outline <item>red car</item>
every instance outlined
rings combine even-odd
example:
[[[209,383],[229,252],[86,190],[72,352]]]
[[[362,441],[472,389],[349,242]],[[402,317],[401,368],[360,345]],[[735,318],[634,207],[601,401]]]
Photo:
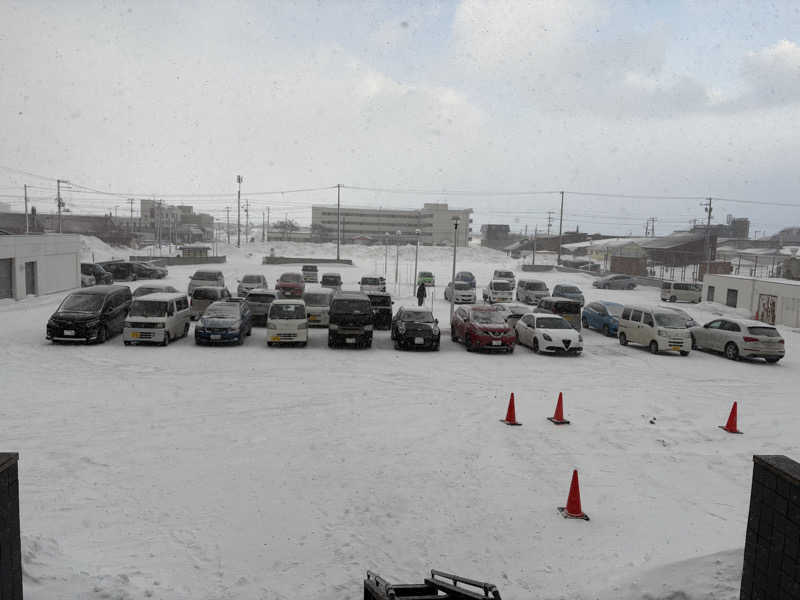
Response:
[[[276,283],[276,289],[280,294],[280,298],[301,298],[305,290],[305,285],[302,273],[293,273],[292,272],[282,274]]]
[[[514,330],[507,323],[505,319],[508,315],[506,311],[492,305],[461,306],[455,310],[451,323],[451,340],[456,341],[463,341],[468,351],[482,349],[503,350],[509,353],[513,352],[516,342],[516,336]]]

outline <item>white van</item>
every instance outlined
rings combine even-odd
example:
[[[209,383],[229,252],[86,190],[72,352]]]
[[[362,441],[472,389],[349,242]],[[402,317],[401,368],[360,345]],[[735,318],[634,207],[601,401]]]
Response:
[[[153,293],[141,296],[133,300],[123,328],[123,340],[125,345],[143,342],[148,343],[158,343],[165,346],[171,341],[187,335],[190,328],[191,312],[187,295],[179,293]]]
[[[494,270],[492,277],[492,280],[504,280],[510,282],[512,289],[515,287],[516,280],[513,271],[507,270]]]
[[[305,346],[308,340],[308,322],[305,301],[295,299],[277,299],[270,304],[267,320],[267,345],[290,343]]]
[[[681,282],[663,281],[661,288],[661,300],[672,302],[684,302],[699,303],[702,298],[702,285],[690,283]]]
[[[511,302],[513,299],[513,293],[514,287],[513,283],[505,279],[500,279],[496,280],[492,280],[483,290],[483,301],[489,304],[499,302]]]
[[[365,293],[372,292],[385,292],[385,279],[383,282],[381,277],[377,275],[366,275],[361,277],[360,282],[359,280],[360,291]]]
[[[653,354],[657,354],[661,351],[670,350],[678,352],[683,356],[688,356],[692,347],[691,333],[687,326],[685,317],[674,311],[666,310],[662,308],[636,305],[625,305],[619,318],[618,335],[620,344],[625,346],[629,343],[641,344],[648,347]]]

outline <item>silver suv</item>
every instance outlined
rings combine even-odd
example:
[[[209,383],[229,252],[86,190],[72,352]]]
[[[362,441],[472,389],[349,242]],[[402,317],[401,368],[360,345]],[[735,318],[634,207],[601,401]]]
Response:
[[[536,305],[541,298],[549,296],[550,292],[545,282],[540,280],[523,279],[518,282],[516,294],[517,301],[523,302]]]
[[[190,278],[187,295],[191,297],[194,290],[200,287],[225,287],[224,277],[221,271],[217,270],[197,270]]]

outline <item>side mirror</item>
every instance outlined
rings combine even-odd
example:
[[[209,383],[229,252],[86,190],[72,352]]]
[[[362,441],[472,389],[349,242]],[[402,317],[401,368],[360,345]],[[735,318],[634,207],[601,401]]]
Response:
[[[436,319],[434,321],[437,326],[439,322],[439,321],[440,320]]]
[[[709,328],[709,325],[711,324],[708,323],[703,326],[705,328]]]

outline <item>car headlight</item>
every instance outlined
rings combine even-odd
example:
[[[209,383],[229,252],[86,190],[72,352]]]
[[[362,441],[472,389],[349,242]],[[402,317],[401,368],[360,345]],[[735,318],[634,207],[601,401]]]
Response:
[[[432,330],[433,335],[439,335],[440,333],[438,326],[434,326],[433,325]]]
[[[546,333],[542,334],[543,339],[547,341],[552,341],[552,339],[550,335]]]
[[[658,329],[657,331],[657,335],[663,337],[667,336],[667,333],[662,329]]]
[[[330,324],[329,325],[329,330],[337,330],[339,325],[332,323]]]
[[[373,325],[366,325],[365,327],[365,331],[373,331]]]
[[[156,328],[164,329],[166,325],[164,324],[166,323],[156,323],[155,325],[155,329]]]
[[[406,327],[405,323],[401,321],[400,323],[399,321],[397,328],[400,333],[404,333],[406,329]]]
[[[306,329],[308,328],[308,324],[307,322],[303,322],[299,324],[298,327],[299,330]]]
[[[237,322],[227,327],[229,328],[226,328],[230,331],[236,331],[240,328],[241,322]]]
[[[93,319],[95,320],[88,321],[85,323],[85,327],[88,328],[92,328],[97,327],[100,323],[99,319]]]

